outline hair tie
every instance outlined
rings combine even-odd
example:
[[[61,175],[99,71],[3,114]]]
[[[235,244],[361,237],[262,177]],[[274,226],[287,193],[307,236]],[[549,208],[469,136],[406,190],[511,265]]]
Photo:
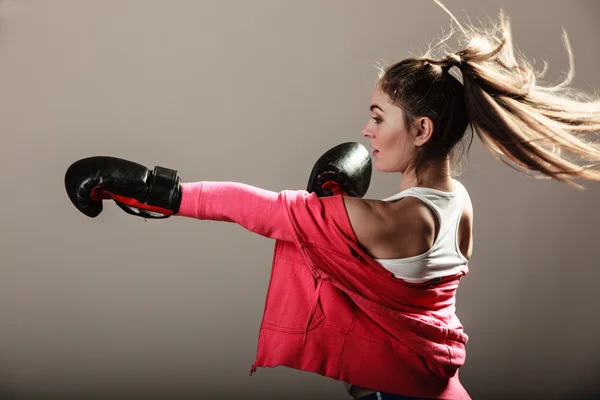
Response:
[[[461,68],[463,59],[460,55],[456,53],[451,53],[453,54],[448,55],[446,59],[446,64],[445,64],[448,69],[454,66],[460,69]]]

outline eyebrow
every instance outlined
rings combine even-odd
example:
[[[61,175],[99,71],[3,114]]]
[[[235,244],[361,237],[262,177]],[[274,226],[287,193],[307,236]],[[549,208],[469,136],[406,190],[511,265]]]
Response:
[[[373,111],[374,109],[378,109],[383,113],[384,113],[383,109],[377,105],[375,104],[374,104],[370,106],[370,111]]]

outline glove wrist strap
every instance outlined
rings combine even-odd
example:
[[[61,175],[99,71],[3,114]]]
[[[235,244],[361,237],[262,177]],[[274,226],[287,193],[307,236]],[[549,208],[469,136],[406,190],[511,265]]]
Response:
[[[145,203],[149,205],[171,210],[176,214],[179,210],[181,199],[180,178],[176,170],[171,169],[158,166],[155,166],[152,175],[151,183],[148,190]]]

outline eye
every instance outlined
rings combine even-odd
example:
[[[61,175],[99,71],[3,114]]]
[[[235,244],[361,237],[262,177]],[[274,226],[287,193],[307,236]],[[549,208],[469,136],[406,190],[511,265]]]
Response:
[[[382,122],[382,119],[379,118],[376,116],[372,117],[371,118],[376,122],[374,123],[378,124]]]

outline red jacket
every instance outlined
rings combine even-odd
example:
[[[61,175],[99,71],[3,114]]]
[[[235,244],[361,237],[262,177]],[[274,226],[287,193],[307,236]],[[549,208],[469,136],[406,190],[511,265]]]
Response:
[[[458,370],[465,362],[465,348],[468,338],[455,313],[455,294],[461,277],[469,272],[466,265],[463,273],[439,283],[426,285],[411,285],[396,278],[364,252],[358,244],[346,212],[342,196],[320,198],[308,192],[287,190],[277,193],[238,183],[225,182],[182,183],[182,203],[178,215],[201,219],[234,222],[253,232],[276,240],[271,275],[258,341],[257,356],[251,372],[258,367],[284,366],[315,373],[348,383],[376,390],[408,396],[442,399],[471,399],[459,380]]]

